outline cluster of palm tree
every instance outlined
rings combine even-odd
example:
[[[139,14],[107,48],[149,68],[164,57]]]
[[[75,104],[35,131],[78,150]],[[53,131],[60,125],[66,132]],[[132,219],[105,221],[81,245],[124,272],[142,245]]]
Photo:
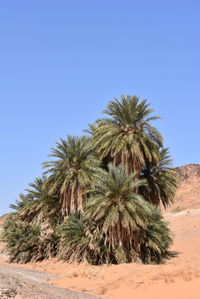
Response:
[[[153,111],[146,100],[141,100],[136,96],[121,96],[121,98],[110,101],[103,113],[108,117],[99,119],[89,127],[87,136],[76,137],[68,136],[66,140],[61,139],[51,151],[51,160],[42,164],[45,170],[43,176],[35,180],[15,204],[10,206],[15,210],[5,223],[3,236],[6,241],[11,261],[18,262],[25,262],[45,259],[54,256],[67,261],[87,262],[91,264],[135,262],[146,263],[161,263],[168,253],[168,249],[172,242],[171,233],[160,212],[160,206],[168,206],[173,200],[176,191],[177,181],[171,166],[171,159],[167,149],[163,145],[163,138],[157,129],[150,124],[160,117],[152,116]]]

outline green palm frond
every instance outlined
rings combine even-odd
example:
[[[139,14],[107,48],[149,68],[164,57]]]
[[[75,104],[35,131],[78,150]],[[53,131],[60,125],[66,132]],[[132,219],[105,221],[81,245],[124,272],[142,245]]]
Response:
[[[55,226],[60,221],[61,217],[60,213],[61,207],[58,196],[55,194],[50,195],[46,187],[46,181],[47,179],[44,175],[40,178],[36,178],[33,182],[29,184],[29,188],[26,189],[27,194],[21,194],[19,200],[17,200],[15,205],[11,205],[10,207],[16,210],[21,221],[25,221],[29,223],[36,222],[34,223],[47,221],[52,225],[50,226]]]
[[[59,238],[57,234],[53,233],[46,236],[41,236],[41,229],[39,226],[33,225],[24,221],[20,221],[16,212],[15,214],[10,214],[8,218],[4,224],[2,238],[7,244],[7,250],[9,254],[9,262],[23,263],[39,261],[49,258],[54,257],[57,253],[57,245],[59,242]]]
[[[160,160],[156,164],[150,163],[146,163],[140,178],[146,179],[148,185],[140,187],[139,191],[143,196],[146,200],[157,206],[162,204],[165,208],[171,203],[172,203],[176,193],[177,185],[178,181],[174,171],[171,168],[171,164],[172,160],[169,154],[168,148],[164,148],[160,150]]]
[[[172,235],[169,229],[168,225],[169,224],[164,221],[160,211],[158,209],[154,208],[153,210],[152,208],[152,213],[149,225],[148,224],[147,230],[143,231],[140,237],[144,241],[141,241],[141,258],[144,264],[145,263],[162,263],[165,257],[167,256],[169,247],[172,245]]]
[[[62,207],[62,215],[68,215],[72,213],[84,211],[83,210],[86,200],[85,192],[86,188],[90,185],[92,178],[94,174],[97,170],[101,162],[97,159],[91,146],[91,138],[83,136],[81,137],[77,137],[67,136],[67,140],[62,139],[56,143],[56,148],[52,148],[51,154],[49,156],[55,159],[44,163],[44,167],[47,168],[46,175],[48,172],[49,176],[46,185],[46,186],[50,194],[58,193]]]
[[[86,221],[78,214],[75,214],[68,217],[61,225],[57,227],[57,231],[59,235],[61,240],[59,246],[58,258],[70,262],[84,262],[96,265],[104,263],[108,260],[110,260],[109,256],[110,256],[109,250],[104,246],[102,238],[102,234],[96,230],[95,237],[92,232],[95,228],[95,225]]]
[[[110,101],[103,113],[107,114],[111,118],[104,118],[97,120],[94,125],[89,125],[89,129],[88,132],[93,135],[95,149],[102,159],[106,159],[117,165],[121,164],[129,169],[129,173],[135,171],[140,172],[141,168],[145,163],[146,159],[151,162],[156,162],[159,158],[158,148],[162,146],[164,140],[158,130],[151,125],[151,121],[158,119],[160,118],[156,116],[150,116],[153,110],[149,108],[150,104],[145,100],[140,101],[137,96],[127,96],[123,95],[120,99],[115,98],[115,101]]]
[[[140,186],[146,184],[145,180],[139,180],[136,178],[136,174],[128,174],[127,169],[120,166],[116,167],[110,164],[108,167],[108,172],[102,171],[96,174],[91,188],[88,192],[89,198],[84,215],[85,219],[95,222],[99,230],[101,230],[104,237],[104,244],[114,253],[117,249],[124,253],[124,263],[136,259],[138,247],[138,236],[141,230],[145,230],[147,227],[151,210],[150,206],[144,200],[140,195],[134,192]],[[130,256],[130,252],[135,253]]]

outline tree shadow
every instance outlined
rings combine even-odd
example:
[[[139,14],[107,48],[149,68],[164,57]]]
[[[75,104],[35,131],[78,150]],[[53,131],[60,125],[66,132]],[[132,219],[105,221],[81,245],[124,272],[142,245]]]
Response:
[[[176,251],[168,251],[166,258],[168,259],[172,259],[178,257],[181,253],[182,255],[182,252]]]

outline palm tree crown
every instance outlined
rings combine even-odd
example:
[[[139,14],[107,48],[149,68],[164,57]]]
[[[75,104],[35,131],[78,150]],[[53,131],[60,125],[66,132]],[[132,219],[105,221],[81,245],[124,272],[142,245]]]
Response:
[[[49,156],[57,159],[55,160],[44,163],[44,167],[49,169],[45,172],[50,174],[47,181],[47,186],[49,190],[50,194],[55,194],[53,193],[58,192],[62,206],[62,214],[65,215],[69,215],[69,214],[82,211],[86,200],[85,191],[86,187],[90,185],[92,177],[95,172],[98,168],[99,162],[95,156],[94,156],[92,148],[90,146],[90,139],[84,136],[80,137],[76,137],[68,136],[66,141],[62,139],[56,143],[56,148],[52,148],[51,154]]]
[[[171,164],[172,160],[169,155],[169,151],[167,147],[160,150],[160,157],[159,161],[155,164],[151,163],[147,163],[143,169],[141,174],[141,178],[146,179],[148,185],[139,187],[139,193],[143,195],[146,200],[157,206],[162,204],[165,208],[172,202],[174,198],[176,193],[177,183],[178,183],[177,178],[174,172],[171,168]]]
[[[94,146],[98,154],[107,161],[111,161],[116,165],[122,164],[127,167],[129,173],[135,171],[140,172],[142,166],[146,160],[153,162],[158,160],[159,153],[158,152],[158,148],[162,146],[162,137],[158,130],[150,124],[150,122],[160,118],[156,116],[151,116],[151,114],[154,110],[150,109],[146,100],[139,101],[138,96],[123,96],[119,99],[115,99],[114,101],[110,101],[107,107],[108,108],[102,112],[112,117],[97,120],[95,124],[90,126],[89,132],[94,136]]]
[[[124,261],[129,261],[133,258],[130,252],[137,251],[139,230],[147,228],[149,216],[151,209],[147,202],[138,194],[134,193],[134,190],[145,183],[145,181],[136,179],[134,174],[128,174],[127,169],[120,166],[116,167],[110,164],[108,167],[108,172],[103,171],[96,175],[92,188],[89,191],[89,198],[84,215],[88,220],[96,222],[97,230],[100,228],[105,237],[105,244],[114,251],[118,250],[123,252],[122,256]]]
[[[50,195],[46,187],[47,178],[43,175],[42,177],[36,178],[33,183],[29,183],[29,188],[24,190],[28,192],[25,195],[21,193],[19,201],[17,200],[15,205],[11,205],[10,207],[15,210],[18,211],[20,219],[30,223],[33,221],[36,222],[40,222],[47,221],[53,226],[59,223],[61,206],[60,206],[58,197],[55,193]]]

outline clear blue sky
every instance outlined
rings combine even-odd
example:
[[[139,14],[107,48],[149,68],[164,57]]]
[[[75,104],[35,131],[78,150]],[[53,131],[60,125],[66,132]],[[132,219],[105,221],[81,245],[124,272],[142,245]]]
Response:
[[[60,137],[64,137],[68,134],[81,134],[83,129],[97,118],[109,100],[124,94],[135,94],[148,99],[158,115],[165,118],[155,124],[165,136],[165,144],[170,147],[175,166],[190,163],[200,163],[199,113],[200,109],[200,0],[165,1],[103,0],[56,1],[49,0],[15,1],[7,0],[0,3],[0,119],[1,136],[0,143],[0,214],[8,211],[8,207],[35,177],[41,175],[41,163],[46,159],[50,149]]]

